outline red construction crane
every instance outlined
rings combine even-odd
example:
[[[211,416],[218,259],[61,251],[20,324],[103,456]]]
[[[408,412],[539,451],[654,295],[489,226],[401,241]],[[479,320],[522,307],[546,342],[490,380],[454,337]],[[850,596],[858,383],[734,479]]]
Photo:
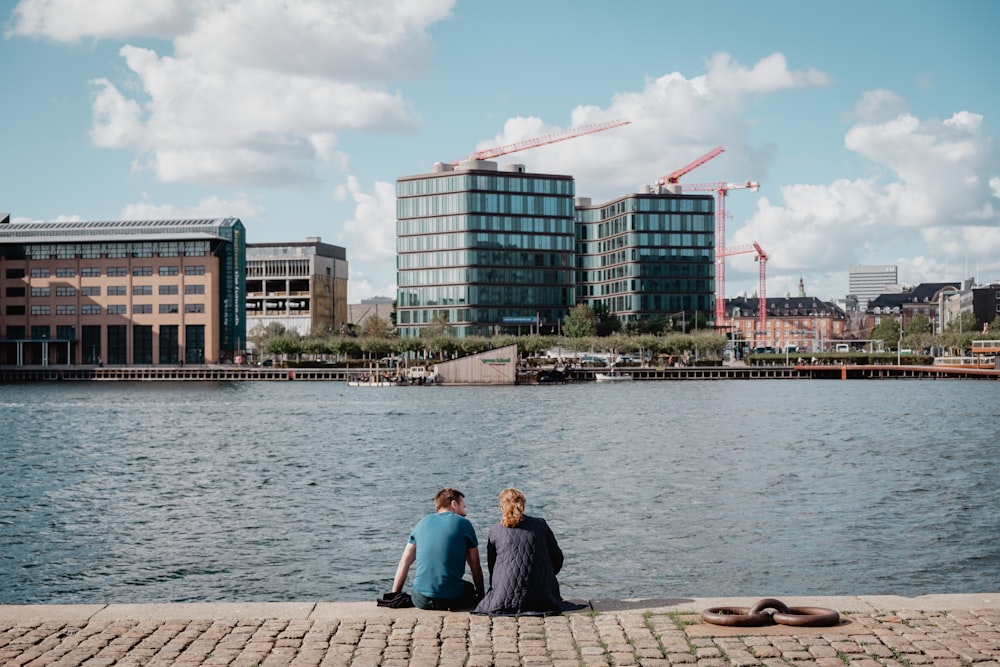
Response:
[[[728,256],[750,252],[756,252],[755,260],[759,262],[759,295],[758,318],[758,330],[766,340],[767,307],[766,286],[766,264],[769,257],[756,241],[751,244],[738,246],[726,249],[721,256],[717,253],[717,260]],[[716,323],[719,327],[720,320],[717,319]],[[755,348],[757,346],[755,337]]]
[[[561,141],[626,125],[632,122],[626,118],[600,123],[589,124],[502,146],[477,151],[462,159],[451,163],[457,166],[461,161],[472,160],[487,160],[495,157]]]
[[[681,184],[682,191],[714,191],[716,195],[716,227],[715,231],[716,245],[716,284],[715,319],[717,326],[724,320],[725,283],[725,236],[726,220],[725,202],[729,190],[742,189],[759,190],[759,183],[748,181],[741,184],[719,182],[713,183],[691,184]]]
[[[686,174],[724,152],[722,147],[718,146],[699,158],[661,178],[657,181],[656,185],[661,186],[669,184],[676,184],[682,176]]]

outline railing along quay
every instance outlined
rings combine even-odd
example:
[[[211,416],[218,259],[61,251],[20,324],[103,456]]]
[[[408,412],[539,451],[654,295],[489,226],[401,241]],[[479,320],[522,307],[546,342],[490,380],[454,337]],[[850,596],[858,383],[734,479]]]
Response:
[[[301,380],[347,381],[349,371],[345,368],[275,368],[223,366],[186,366],[180,367],[48,367],[41,368],[11,367],[0,368],[0,382],[65,381],[196,381],[218,382],[239,381],[278,381]]]
[[[796,365],[792,366],[748,366],[672,367],[666,368],[646,367],[620,368],[620,372],[631,375],[634,381],[733,380],[774,379],[965,379],[1000,380],[1000,370],[996,369],[903,365]],[[145,367],[8,367],[0,367],[0,382],[77,381],[154,381],[161,382],[184,381],[223,382],[238,381],[347,381],[351,370],[344,368],[275,368],[223,366]],[[602,369],[574,368],[566,373],[570,381],[592,382]]]
[[[675,380],[724,380],[747,379],[802,379],[810,377],[791,366],[717,366],[715,367],[622,367],[617,370],[622,374],[632,375],[633,380],[640,381]],[[574,368],[569,371],[569,379],[576,381],[594,381],[597,373],[607,372],[607,369],[595,368]]]

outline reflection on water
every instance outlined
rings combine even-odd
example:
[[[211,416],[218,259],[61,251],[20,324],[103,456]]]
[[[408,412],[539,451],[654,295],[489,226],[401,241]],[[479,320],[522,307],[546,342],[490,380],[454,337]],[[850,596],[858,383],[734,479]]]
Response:
[[[69,384],[0,386],[0,428],[4,460],[0,478],[0,603],[176,601],[370,600],[388,588],[407,533],[442,485],[465,491],[471,518],[482,539],[497,517],[496,493],[509,484],[526,491],[530,512],[548,518],[568,558],[560,578],[564,595],[575,598],[954,593],[993,591],[1000,580],[1000,486],[996,466],[1000,444],[1000,384],[987,382],[766,380],[485,388],[350,388],[335,382],[200,384]]]

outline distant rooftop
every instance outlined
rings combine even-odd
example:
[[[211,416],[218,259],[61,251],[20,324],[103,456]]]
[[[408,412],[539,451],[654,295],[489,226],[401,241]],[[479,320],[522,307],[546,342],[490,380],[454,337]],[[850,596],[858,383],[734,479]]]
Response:
[[[20,223],[6,222],[0,225],[0,243],[51,243],[107,240],[111,237],[123,240],[146,240],[186,238],[190,239],[219,238],[221,229],[241,224],[238,218],[207,218],[201,219],[93,221],[35,222]]]

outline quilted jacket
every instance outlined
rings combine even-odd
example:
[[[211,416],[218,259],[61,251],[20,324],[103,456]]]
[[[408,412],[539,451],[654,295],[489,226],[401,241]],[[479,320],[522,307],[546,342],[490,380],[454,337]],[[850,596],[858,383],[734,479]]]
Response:
[[[524,515],[520,524],[512,529],[497,523],[491,527],[488,534],[487,559],[490,576],[490,588],[473,612],[478,614],[507,615],[556,613],[580,608],[580,606],[562,601],[556,576],[563,564],[563,555],[551,530],[544,519]]]

